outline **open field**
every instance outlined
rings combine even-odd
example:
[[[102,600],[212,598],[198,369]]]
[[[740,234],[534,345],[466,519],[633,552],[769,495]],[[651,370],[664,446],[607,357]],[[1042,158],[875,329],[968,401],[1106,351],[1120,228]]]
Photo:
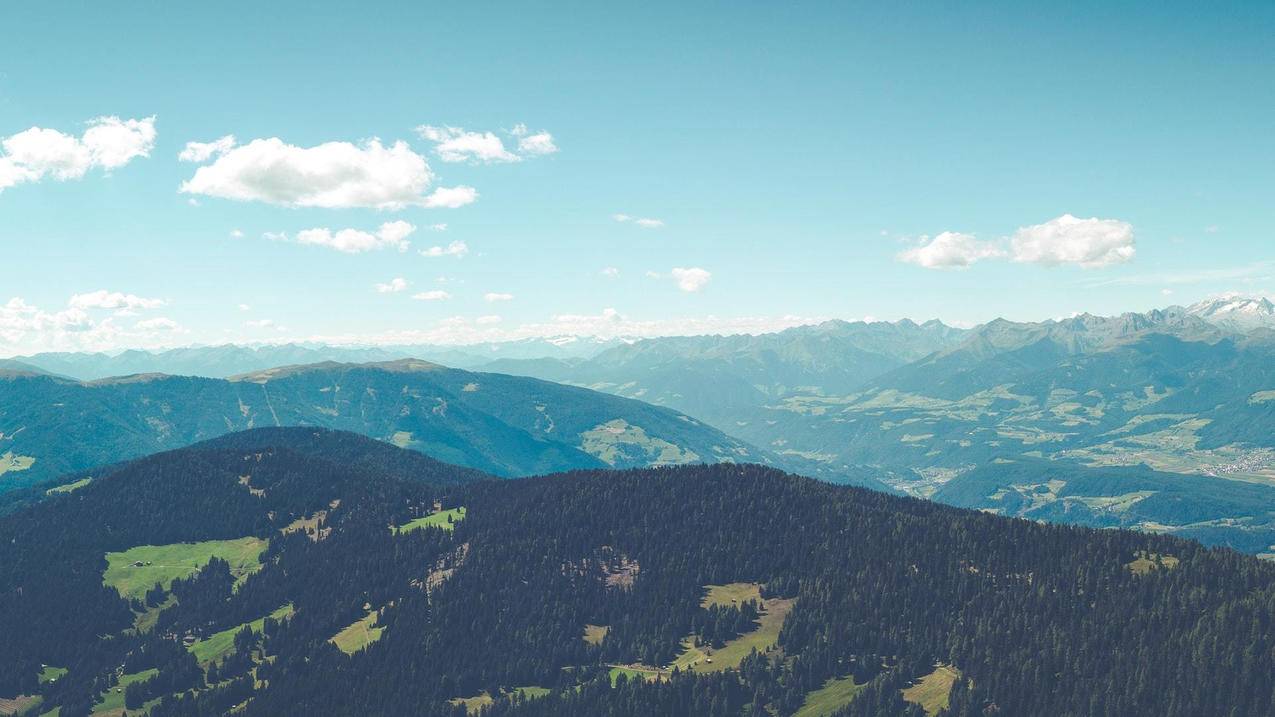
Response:
[[[1151,553],[1139,552],[1135,559],[1126,565],[1135,575],[1144,575],[1160,568],[1172,569],[1178,566],[1180,561],[1176,556]]]
[[[466,516],[466,508],[462,506],[457,508],[440,511],[410,521],[401,526],[392,527],[392,531],[396,534],[400,534],[427,527],[437,527],[449,532],[454,531],[454,523],[463,520]]]
[[[216,633],[191,645],[189,649],[201,666],[206,666],[224,658],[232,653],[234,649],[234,637],[245,625],[251,628],[255,633],[262,633],[265,617],[247,623],[238,625]],[[268,617],[281,621],[291,616],[295,610],[290,602],[274,611]]]
[[[21,695],[15,698],[0,698],[0,715],[20,715],[24,716],[32,713],[43,702],[43,698],[37,695]]]
[[[947,665],[938,665],[933,672],[923,677],[912,686],[901,691],[905,701],[914,703],[919,705],[932,717],[948,706],[951,689],[960,676],[959,670]]]
[[[619,675],[623,675],[628,679],[641,679],[647,681],[652,681],[663,679],[668,673],[668,671],[656,668],[652,668],[638,665],[630,665],[622,666],[615,665],[610,666],[609,675],[610,683],[614,686]]]
[[[475,712],[488,705],[492,704],[495,700],[489,693],[485,692],[472,697],[450,699],[450,703],[454,705],[463,706],[467,712]],[[533,698],[542,697],[550,693],[549,689],[537,686],[525,686],[523,687],[516,687],[502,695],[502,697],[517,694],[525,698]]]
[[[92,714],[102,717],[117,717],[125,714],[124,691],[131,684],[149,679],[158,674],[158,670],[153,668],[136,673],[121,675],[115,687],[108,689],[99,696],[99,700],[94,706]]]
[[[721,586],[707,585],[708,592],[701,605],[707,607],[714,605],[731,605],[749,600],[757,600],[762,610],[757,628],[726,643],[721,649],[694,646],[692,637],[683,641],[684,651],[668,668],[689,669],[697,673],[716,672],[737,668],[752,651],[765,652],[776,645],[785,619],[795,603],[795,599],[760,599],[760,586],[752,583],[735,583]]]
[[[32,467],[35,462],[35,457],[16,455],[10,451],[0,455],[0,477],[9,472],[17,472],[26,470]]]
[[[46,491],[46,495],[50,496],[63,493],[69,493],[74,491],[87,485],[92,481],[92,477],[86,477],[73,482],[53,487]]]
[[[609,626],[603,626],[586,624],[583,638],[586,643],[592,645],[599,645],[603,641],[609,630]]]
[[[138,546],[125,551],[105,554],[108,566],[103,576],[103,584],[115,588],[124,599],[141,598],[158,582],[167,590],[174,579],[189,577],[215,557],[223,559],[230,563],[232,574],[241,580],[260,568],[260,556],[267,547],[268,541],[254,537],[246,537],[241,539],[155,546]]]
[[[351,655],[365,648],[369,645],[379,640],[384,631],[383,627],[376,626],[378,615],[377,610],[371,610],[362,618],[338,632],[330,641],[346,654]]]
[[[852,677],[829,679],[823,687],[808,694],[801,708],[792,717],[825,717],[844,707],[852,701],[866,685],[857,684]]]

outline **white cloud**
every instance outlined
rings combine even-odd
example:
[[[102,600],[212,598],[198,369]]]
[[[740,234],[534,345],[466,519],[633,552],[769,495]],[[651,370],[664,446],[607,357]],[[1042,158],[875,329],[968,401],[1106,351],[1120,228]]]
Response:
[[[238,304],[238,309],[242,312],[246,312],[251,310],[251,305],[243,303]]]
[[[932,269],[965,268],[983,259],[999,257],[1004,255],[1004,251],[991,242],[977,240],[973,235],[950,231],[941,233],[929,241],[899,253],[897,258],[901,261]]]
[[[71,308],[85,310],[94,309],[117,310],[127,310],[132,311],[157,308],[166,304],[163,300],[104,290],[98,290],[93,292],[72,295],[68,303]]]
[[[423,200],[422,206],[430,208],[458,208],[472,203],[477,200],[478,194],[475,188],[463,185],[452,187],[439,187]]]
[[[620,272],[618,268],[614,267],[604,267],[600,273],[604,276],[608,278],[614,278],[618,277]]]
[[[433,257],[453,256],[461,258],[468,254],[469,250],[467,244],[463,241],[458,240],[449,243],[446,247],[440,246],[435,246],[419,251],[420,256]]]
[[[486,163],[516,162],[520,160],[519,156],[508,151],[499,137],[491,132],[469,131],[454,127],[422,125],[415,129],[422,138],[434,143],[434,152],[445,162],[463,162]]]
[[[220,156],[229,152],[236,144],[236,138],[232,135],[227,135],[208,143],[193,142],[187,142],[183,150],[178,157],[180,161],[202,163],[215,156]]]
[[[1012,259],[1017,262],[1050,265],[1072,264],[1087,268],[1097,268],[1130,261],[1135,255],[1135,243],[1132,225],[1119,220],[1094,218],[1080,219],[1067,213],[1046,223],[1019,228],[1011,238]]]
[[[457,127],[422,125],[416,128],[416,132],[424,139],[434,144],[434,152],[442,161],[451,163],[464,162],[489,164],[518,162],[528,158],[547,155],[559,151],[550,133],[546,131],[530,133],[525,124],[520,123],[507,133],[517,140],[517,152],[511,151],[497,134],[489,131],[472,131]]]
[[[539,132],[531,135],[521,137],[518,142],[519,151],[524,155],[529,156],[541,156],[555,153],[560,150],[556,145],[550,132]]]
[[[244,325],[249,328],[258,329],[273,328],[277,327],[273,319],[266,319],[250,320],[245,322]]]
[[[83,135],[78,137],[55,130],[37,127],[0,139],[0,190],[27,182],[37,182],[47,177],[60,181],[80,179],[94,168],[108,170],[123,167],[137,157],[148,157],[156,139],[155,117],[123,120],[114,116],[102,116],[89,121]]]
[[[510,301],[514,299],[513,295],[509,293],[488,292],[484,296],[484,300],[490,303]]]
[[[631,223],[644,228],[655,229],[662,228],[666,225],[663,220],[652,218],[642,218],[620,213],[611,215],[614,221],[621,223]]]
[[[379,283],[375,284],[375,290],[379,293],[396,293],[404,291],[408,285],[407,280],[401,277],[396,277],[385,283]]]
[[[710,272],[698,267],[683,268],[675,266],[670,273],[680,289],[685,292],[697,292],[709,283],[712,276]]]
[[[236,239],[244,237],[244,233],[239,229],[234,229],[228,234],[232,238],[236,238]]]
[[[483,315],[485,316],[480,316],[475,319],[475,323],[478,325],[483,326],[498,324],[502,322],[502,317],[498,315]]]
[[[329,142],[312,147],[303,147],[287,144],[278,138],[254,139],[246,145],[230,147],[212,163],[199,167],[193,176],[180,187],[180,192],[243,201],[258,201],[289,207],[350,208],[356,207],[395,210],[410,206],[456,207],[473,202],[478,194],[470,187],[441,188],[426,194],[435,178],[426,160],[401,141],[386,147],[376,138],[358,145],[348,142]]]
[[[398,219],[397,221],[383,223],[375,233],[352,229],[344,229],[334,232],[327,228],[315,228],[303,230],[296,234],[296,243],[328,247],[344,253],[360,253],[394,247],[400,251],[406,251],[411,244],[405,238],[415,231],[415,227],[407,222]]]
[[[439,232],[443,232],[447,231],[448,227],[448,223],[436,223],[432,224],[428,227],[430,231]]]
[[[158,317],[139,321],[135,325],[136,328],[146,331],[165,332],[174,332],[182,330],[179,324],[174,320],[164,317]]]
[[[450,299],[451,295],[447,292],[442,290],[431,290],[429,291],[421,292],[413,295],[412,298],[416,300],[429,301],[438,301]]]

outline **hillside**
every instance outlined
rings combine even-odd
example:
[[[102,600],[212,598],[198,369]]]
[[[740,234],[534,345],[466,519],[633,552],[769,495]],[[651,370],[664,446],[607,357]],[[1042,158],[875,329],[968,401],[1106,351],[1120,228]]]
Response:
[[[572,468],[633,467],[728,460],[766,460],[766,455],[687,416],[637,401],[533,379],[450,369],[425,362],[410,360],[375,364],[321,364],[280,368],[225,379],[140,375],[83,383],[57,377],[14,373],[0,375],[0,493],[78,471],[192,443],[234,431],[265,426],[315,426],[354,431],[451,462],[503,476],[520,476]]]
[[[0,520],[0,699],[37,712],[60,706],[63,717],[97,713],[292,715],[465,714],[599,716],[856,715],[1095,714],[1270,714],[1275,653],[1260,637],[1275,617],[1275,565],[1166,536],[1049,526],[799,478],[758,466],[727,465],[589,472],[495,482],[359,436],[295,429],[251,432],[139,460],[68,493]]]

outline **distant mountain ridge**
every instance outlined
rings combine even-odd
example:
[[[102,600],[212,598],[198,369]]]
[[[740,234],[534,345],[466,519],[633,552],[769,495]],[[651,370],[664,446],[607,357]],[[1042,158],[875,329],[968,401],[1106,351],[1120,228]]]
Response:
[[[0,492],[89,468],[192,443],[238,430],[267,426],[312,426],[349,430],[420,451],[444,461],[507,477],[581,468],[632,467],[720,461],[770,461],[769,455],[683,414],[636,401],[529,378],[464,371],[422,361],[406,360],[375,364],[328,363],[274,368],[225,380],[145,374],[82,382],[52,376],[13,373],[0,379]]]

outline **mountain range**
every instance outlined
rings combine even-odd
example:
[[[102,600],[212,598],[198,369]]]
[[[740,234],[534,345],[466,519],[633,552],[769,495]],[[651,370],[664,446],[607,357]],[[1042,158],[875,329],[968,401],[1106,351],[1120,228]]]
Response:
[[[1275,618],[1275,564],[1167,536],[1046,525],[811,480],[755,465],[718,464],[620,471],[593,470],[502,481],[357,435],[314,428],[263,428],[103,468],[95,478],[0,520],[0,711],[20,714],[285,717],[324,714],[514,717],[973,717],[977,715],[1270,715],[1275,657],[1264,637]]]
[[[376,364],[326,363],[278,368],[222,379],[145,374],[86,382],[21,370],[0,370],[0,492],[72,475],[76,472],[248,428],[295,425],[327,427],[353,431],[503,477],[583,468],[632,467],[723,461],[769,461],[771,456],[685,415],[638,401],[529,378],[451,369],[423,361],[403,360]]]

